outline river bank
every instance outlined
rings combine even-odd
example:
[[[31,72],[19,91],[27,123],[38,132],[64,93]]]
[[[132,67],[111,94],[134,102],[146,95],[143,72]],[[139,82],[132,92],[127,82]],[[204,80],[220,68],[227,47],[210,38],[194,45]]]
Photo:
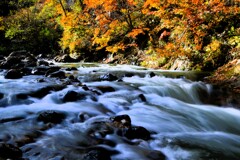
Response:
[[[215,98],[217,103],[215,104],[221,105],[232,104],[234,108],[235,107],[239,108],[240,104],[240,59],[236,59],[219,68],[210,76],[209,76],[204,79],[205,82],[213,85],[215,91],[213,94],[212,98],[216,97]]]

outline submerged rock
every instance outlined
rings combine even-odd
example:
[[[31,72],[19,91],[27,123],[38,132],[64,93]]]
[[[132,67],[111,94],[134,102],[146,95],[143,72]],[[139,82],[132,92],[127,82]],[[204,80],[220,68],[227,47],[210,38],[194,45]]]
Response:
[[[60,123],[65,119],[66,115],[64,113],[56,111],[50,110],[46,111],[45,111],[39,114],[37,118],[38,121],[41,121],[45,123],[52,123],[56,124]]]
[[[0,158],[7,159],[17,159],[22,158],[22,151],[17,147],[11,144],[4,143],[0,143]]]

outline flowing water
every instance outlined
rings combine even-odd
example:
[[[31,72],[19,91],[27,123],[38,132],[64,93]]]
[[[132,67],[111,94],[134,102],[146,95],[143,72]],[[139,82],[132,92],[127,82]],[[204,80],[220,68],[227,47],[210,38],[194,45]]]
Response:
[[[27,158],[31,160],[60,159],[83,159],[83,153],[85,148],[95,145],[117,153],[111,155],[111,160],[160,160],[157,155],[162,152],[168,160],[203,160],[207,159],[216,160],[238,160],[240,156],[240,111],[229,106],[219,107],[203,103],[211,91],[211,86],[200,81],[196,81],[197,77],[196,73],[177,72],[155,71],[155,77],[148,74],[152,71],[140,67],[132,66],[86,65],[75,64],[77,71],[69,71],[66,73],[75,75],[83,84],[87,86],[90,90],[84,90],[82,86],[71,84],[64,89],[57,91],[53,91],[42,98],[35,98],[30,96],[26,98],[20,99],[15,96],[21,93],[27,93],[42,87],[54,84],[62,84],[61,80],[46,79],[41,84],[37,81],[42,76],[26,76],[20,79],[14,80],[8,80],[3,78],[3,71],[0,75],[0,92],[5,95],[0,101],[0,141],[18,145],[23,152],[23,158]],[[101,138],[111,143],[104,143],[100,144],[86,134],[95,123],[105,121],[113,116],[129,114],[133,126],[141,126],[147,129],[151,134],[151,139],[146,140],[140,139],[135,139],[129,140],[116,134],[108,134]],[[39,113],[48,110],[52,110],[62,112],[66,114],[64,121],[55,125],[45,124],[36,120]],[[61,98],[69,89],[86,96],[76,101],[62,103]],[[121,80],[111,81],[99,81],[99,76],[106,74],[111,73],[118,76]],[[96,90],[100,86],[106,86],[114,88],[114,91],[98,94],[94,94],[91,90]],[[26,140],[21,146],[18,142],[32,136],[32,140]],[[79,120],[80,114],[85,120]],[[65,63],[65,67],[73,66]],[[145,99],[141,99],[139,95],[143,95]]]

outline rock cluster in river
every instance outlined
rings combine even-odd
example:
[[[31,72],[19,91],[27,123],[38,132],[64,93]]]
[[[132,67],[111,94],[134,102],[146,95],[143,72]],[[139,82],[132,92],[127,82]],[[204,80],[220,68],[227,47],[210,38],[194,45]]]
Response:
[[[52,84],[14,95],[17,100],[28,100],[29,97],[40,99],[53,92],[61,91],[66,88],[70,84],[82,88],[83,91],[73,90],[66,90],[57,96],[57,103],[62,104],[86,99],[86,97],[90,97],[94,102],[97,96],[110,92],[114,92],[117,90],[113,87],[108,85],[102,86],[97,86],[91,87],[83,84],[72,74],[66,76],[66,71],[73,71],[78,69],[76,68],[64,68],[52,66],[47,62],[42,60],[38,60],[28,53],[24,51],[10,53],[12,54],[6,57],[1,61],[0,66],[1,69],[5,69],[5,79],[18,79],[28,75],[41,75],[42,77],[35,83],[41,83],[45,82],[47,77],[53,81],[59,80],[62,83],[56,84]],[[111,156],[119,153],[114,149],[108,149],[113,148],[117,145],[115,141],[105,138],[109,135],[118,136],[124,142],[133,145],[138,145],[139,143],[132,140],[137,139],[143,141],[147,141],[151,140],[151,132],[142,126],[136,126],[132,125],[130,115],[118,115],[116,116],[110,116],[104,119],[93,121],[89,123],[86,133],[81,133],[90,141],[90,145],[83,145],[81,151],[79,151],[79,158],[86,160],[111,160]],[[44,110],[32,116],[31,122],[36,124],[36,128],[29,133],[16,138],[10,141],[6,138],[0,145],[0,159],[24,159],[23,155],[33,148],[22,149],[22,146],[33,143],[41,136],[43,136],[43,132],[59,125],[64,125],[67,119],[69,113],[56,110]],[[84,112],[78,114],[72,121],[73,123],[77,122],[84,123],[91,118],[95,116]],[[97,80],[102,81],[122,81],[119,77],[111,73],[107,73],[99,76]],[[150,153],[145,154],[151,159],[164,160],[166,157],[162,152]],[[0,123],[7,123],[17,121],[21,121],[25,119],[25,117],[12,117],[4,119],[0,119]],[[146,98],[142,93],[137,98],[143,102],[146,102]],[[64,155],[56,155],[54,159],[65,159]],[[0,93],[0,100],[2,101],[6,96],[4,93]],[[153,73],[149,74],[150,78],[156,75]],[[103,145],[110,147],[108,148],[100,146]],[[30,101],[26,101],[27,103],[31,103]],[[124,75],[127,76],[134,76],[132,75]]]

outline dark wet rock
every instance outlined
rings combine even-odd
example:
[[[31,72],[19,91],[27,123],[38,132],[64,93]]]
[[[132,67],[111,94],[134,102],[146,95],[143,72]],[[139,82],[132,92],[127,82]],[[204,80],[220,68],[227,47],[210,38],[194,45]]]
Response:
[[[0,143],[0,158],[7,159],[18,159],[22,158],[22,151],[17,147],[11,144],[4,143]]]
[[[28,95],[23,93],[18,93],[20,94],[16,94],[16,98],[19,99],[27,99],[28,97]]]
[[[86,91],[90,90],[89,89],[89,87],[85,85],[81,87],[83,88],[82,89]]]
[[[66,159],[62,156],[58,156],[54,157],[47,160],[64,160]]]
[[[30,53],[25,50],[21,50],[17,51],[14,51],[9,54],[8,57],[15,57],[24,58],[30,56],[32,56]]]
[[[0,123],[4,123],[8,122],[21,120],[25,118],[26,117],[10,117],[12,118],[8,118],[0,119]]]
[[[37,79],[37,82],[42,83],[42,82],[46,82],[44,78],[39,78],[41,79]]]
[[[56,66],[52,67],[46,66],[38,66],[32,69],[32,74],[37,75],[43,75],[47,76],[52,73],[60,70],[61,68]]]
[[[149,158],[151,160],[166,160],[167,158],[162,152],[158,151],[151,151],[147,154],[147,158]]]
[[[21,147],[27,144],[35,142],[37,138],[38,138],[43,135],[43,132],[41,132],[47,129],[49,129],[49,125],[45,125],[47,126],[44,126],[44,128],[37,128],[40,130],[34,131],[33,131],[27,134],[20,138],[15,141],[18,147]],[[25,152],[25,150],[22,151]]]
[[[135,75],[132,73],[128,73],[124,74],[124,77],[133,77]]]
[[[54,58],[55,61],[58,62],[76,62],[76,59],[74,59],[71,57],[69,56],[71,55],[65,54],[63,55],[59,55]]]
[[[37,98],[42,98],[48,94],[51,92],[49,91],[58,91],[63,89],[67,86],[63,85],[51,85],[53,86],[48,86],[44,87],[32,92],[32,93],[29,94],[29,96]]]
[[[142,100],[140,101],[146,102],[146,96],[145,98],[144,94],[140,94],[138,97]]]
[[[64,102],[73,102],[81,99],[86,96],[82,94],[79,94],[78,92],[70,90],[71,91],[68,91],[63,95],[62,100]]]
[[[113,134],[114,133],[114,129],[112,125],[105,121],[97,121],[99,122],[95,122],[91,124],[87,131],[87,134],[91,136],[91,137],[98,138],[96,139],[102,138],[109,134]]]
[[[113,75],[110,73],[102,75],[101,75],[99,79],[102,81],[114,81],[118,79],[118,77]]]
[[[46,61],[42,60],[38,60],[37,62],[37,66],[49,66],[49,63]]]
[[[21,63],[22,62],[20,57],[14,56],[9,55],[6,59],[5,63],[6,62],[5,64],[8,66],[11,66],[15,64]]]
[[[114,127],[115,126],[117,128],[127,128],[131,127],[131,120],[129,116],[127,115],[120,115],[112,117],[110,119],[112,122]]]
[[[79,81],[81,80],[78,80],[75,76],[71,75],[67,77],[69,78],[68,79],[72,82],[82,83]]]
[[[149,140],[150,138],[150,132],[146,129],[145,128],[140,126],[135,126],[137,127],[133,127],[125,129],[119,130],[118,133],[119,135],[124,136],[129,139],[138,139]]]
[[[51,87],[45,87],[43,88],[42,88],[36,91],[31,93],[30,95],[31,97],[42,98],[48,94],[49,94],[52,89]]]
[[[8,71],[7,72],[4,77],[7,79],[17,79],[22,78],[23,75],[20,70],[15,69],[11,69]]]
[[[123,82],[123,79],[118,79],[117,82]]]
[[[66,71],[75,71],[79,70],[75,67],[69,67],[71,68],[66,68]]]
[[[5,62],[4,60],[1,64],[1,68],[6,69],[17,69],[25,67],[31,67],[36,66],[36,58],[26,51],[16,51],[12,52],[7,58],[6,56]]]
[[[90,151],[84,155],[82,159],[85,160],[111,160],[111,156],[106,151],[102,150],[92,150]]]
[[[56,124],[60,123],[65,119],[66,115],[63,113],[58,111],[48,110],[49,111],[45,111],[39,114],[37,118],[38,121],[41,121],[45,123],[52,123]]]
[[[21,71],[24,76],[31,75],[32,73],[32,69],[28,67],[25,67],[21,69]]]
[[[45,75],[47,71],[47,69],[48,71],[50,67],[46,66],[40,66],[33,68],[31,73],[34,75]]]
[[[57,71],[55,72],[51,73],[50,72],[49,77],[55,78],[59,78],[62,79],[66,78],[65,72],[63,71]]]
[[[149,75],[151,77],[153,77],[157,75],[153,72],[150,72]]]
[[[6,58],[2,55],[0,55],[0,61],[6,60],[4,59]]]
[[[110,92],[114,92],[115,90],[113,87],[109,86],[97,86],[97,90],[98,89],[103,93]]]
[[[4,96],[4,94],[2,93],[0,93],[0,101]]]
[[[52,67],[48,67],[50,68],[46,71],[45,76],[49,76],[51,74],[55,72],[58,72],[61,68],[62,67],[54,66],[50,66]]]
[[[90,118],[90,115],[86,113],[83,112],[79,114],[78,117],[81,123],[82,122],[83,122]]]

